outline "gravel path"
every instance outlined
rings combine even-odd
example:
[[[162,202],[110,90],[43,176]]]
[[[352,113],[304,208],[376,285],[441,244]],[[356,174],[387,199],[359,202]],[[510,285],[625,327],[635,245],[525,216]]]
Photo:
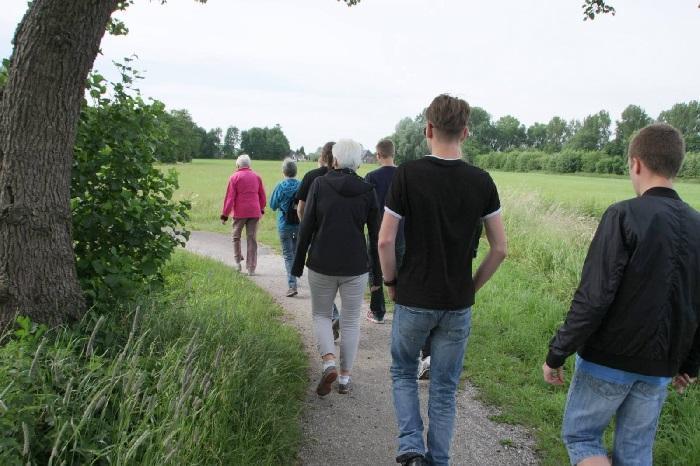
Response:
[[[391,396],[389,340],[391,326],[373,324],[363,319],[359,352],[353,371],[353,391],[348,395],[340,395],[335,391],[322,399],[315,394],[315,387],[320,374],[320,360],[315,346],[311,320],[310,301],[306,277],[302,277],[298,297],[286,298],[286,275],[282,258],[269,248],[262,246],[259,249],[257,273],[251,279],[259,286],[271,294],[285,311],[284,321],[296,328],[302,337],[311,362],[311,367],[302,423],[303,439],[299,454],[299,465],[351,464],[356,465],[394,465],[396,429]],[[453,464],[482,466],[523,465],[538,464],[531,436],[521,427],[496,424],[488,418],[497,412],[475,399],[476,389],[468,383],[458,393],[458,411],[454,439],[451,453]],[[187,250],[233,265],[233,252],[229,235],[194,231],[187,245]],[[428,382],[420,382],[421,399],[426,402]]]

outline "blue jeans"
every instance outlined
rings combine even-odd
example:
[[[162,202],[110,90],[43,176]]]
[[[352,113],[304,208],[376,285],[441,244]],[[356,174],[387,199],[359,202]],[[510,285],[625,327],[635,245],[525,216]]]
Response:
[[[621,384],[606,381],[577,369],[575,372],[569,389],[562,428],[562,437],[568,451],[571,463],[576,464],[589,457],[607,455],[603,440],[603,435],[613,416],[616,415],[616,423],[613,452],[613,464],[617,466],[651,466],[653,445],[661,409],[667,395],[667,385],[655,385],[639,381],[628,384]]]
[[[291,275],[291,269],[294,259],[297,244],[298,232],[298,228],[290,229],[280,230],[279,233],[280,241],[288,279],[288,284],[289,288],[297,289],[297,278]]]
[[[427,462],[432,465],[448,465],[450,447],[453,434],[456,402],[456,392],[462,371],[467,342],[471,327],[471,308],[453,311],[447,311],[411,308],[396,303],[394,311],[391,342],[393,395],[395,412],[399,430],[398,445],[398,457],[413,453],[424,455]],[[432,331],[432,348],[428,410],[429,424],[426,450],[423,439],[423,423],[420,412],[417,378],[419,351]]]

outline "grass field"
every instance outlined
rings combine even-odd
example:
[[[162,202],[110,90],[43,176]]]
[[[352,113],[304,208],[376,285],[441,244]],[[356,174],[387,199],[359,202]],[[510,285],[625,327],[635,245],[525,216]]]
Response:
[[[509,257],[497,274],[478,296],[474,314],[474,324],[465,365],[467,377],[478,386],[484,399],[502,408],[501,421],[527,425],[536,432],[543,465],[566,465],[566,454],[559,438],[559,432],[566,390],[546,386],[541,380],[540,368],[545,356],[548,341],[563,320],[578,281],[582,263],[599,215],[610,203],[634,196],[630,183],[627,179],[539,174],[494,172],[493,176],[501,194],[509,241]],[[657,439],[655,465],[696,465],[700,456],[700,391],[696,387],[682,397],[672,392],[665,407]],[[222,226],[218,220],[227,180],[233,168],[233,161],[197,161],[191,164],[177,166],[181,187],[177,195],[193,199],[192,228],[229,233],[230,226]],[[281,178],[279,162],[253,161],[253,168],[263,177],[268,194]],[[696,208],[700,208],[700,183],[678,183],[677,190],[685,200]],[[262,223],[260,241],[273,246],[278,245],[273,215],[268,212]],[[316,166],[312,162],[300,165],[300,176]],[[363,166],[359,173],[364,174],[374,166]],[[571,376],[570,360],[566,375]]]

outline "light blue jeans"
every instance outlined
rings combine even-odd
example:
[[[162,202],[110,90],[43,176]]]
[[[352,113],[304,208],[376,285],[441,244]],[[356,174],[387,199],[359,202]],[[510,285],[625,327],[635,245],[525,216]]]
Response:
[[[621,384],[606,381],[576,369],[569,389],[562,428],[562,437],[568,451],[571,463],[576,464],[589,457],[607,455],[603,440],[603,435],[613,416],[616,415],[616,423],[613,452],[613,465],[618,466],[651,466],[653,462],[652,453],[660,412],[667,395],[667,385],[655,385],[639,381],[628,384]]]
[[[448,465],[450,448],[453,434],[456,403],[456,391],[460,380],[467,343],[471,327],[471,308],[453,311],[434,310],[408,307],[396,304],[394,310],[391,343],[392,364],[391,369],[394,405],[399,432],[397,457],[413,453],[424,455],[427,462],[432,465]],[[432,345],[428,410],[429,424],[426,450],[423,438],[423,421],[421,417],[417,381],[419,353],[428,336],[432,331]]]
[[[297,289],[297,278],[291,275],[291,269],[294,259],[297,244],[298,230],[298,226],[297,228],[281,230],[279,232],[280,241],[287,274],[289,288]]]

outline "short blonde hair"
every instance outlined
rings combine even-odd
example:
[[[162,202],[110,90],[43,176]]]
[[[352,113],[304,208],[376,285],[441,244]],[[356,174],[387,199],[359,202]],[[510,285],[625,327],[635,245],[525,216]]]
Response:
[[[357,170],[361,163],[363,150],[363,146],[359,143],[350,139],[341,139],[332,147],[332,153],[339,169],[345,168],[349,168],[353,170]]]
[[[237,157],[236,163],[237,167],[242,168],[251,166],[251,160],[249,155],[245,154],[242,154]]]

